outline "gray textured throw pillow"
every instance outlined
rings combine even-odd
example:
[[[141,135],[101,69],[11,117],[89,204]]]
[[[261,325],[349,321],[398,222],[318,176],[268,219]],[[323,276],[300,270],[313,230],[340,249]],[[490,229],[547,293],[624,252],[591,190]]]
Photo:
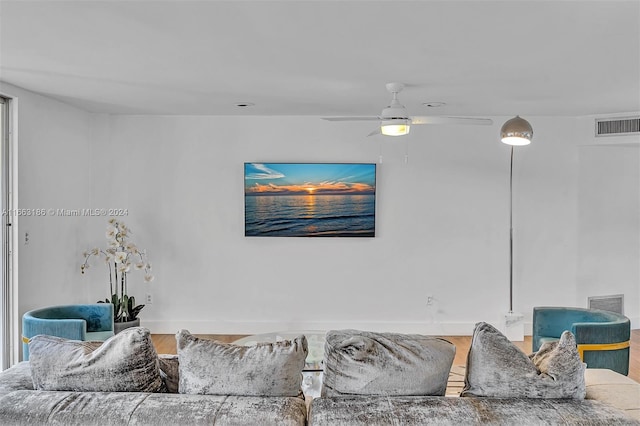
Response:
[[[446,340],[429,336],[388,333],[378,333],[354,330],[337,330],[327,332],[325,348],[325,365],[322,392],[322,396],[361,395],[387,395],[400,396],[423,395],[445,395],[448,377],[455,354],[455,346]]]
[[[494,327],[489,324],[483,322],[476,324],[467,360],[465,387],[460,396],[540,398],[561,398],[584,399],[586,391],[584,377],[584,366],[578,354],[574,337],[568,330],[563,333],[559,342],[548,343],[542,346],[539,352],[528,356],[512,343]]]
[[[235,395],[254,396],[293,397],[301,395],[302,371],[308,351],[306,337],[301,335],[292,340],[286,340],[273,343],[259,343],[254,346],[240,346],[195,337],[185,330],[181,330],[176,336],[179,365],[179,393],[186,394]]]
[[[167,393],[178,393],[179,385],[179,363],[177,355],[169,354],[160,354],[158,358],[159,361],[160,373],[165,384]]]
[[[71,340],[45,335],[34,336],[29,343],[31,373],[35,389],[40,390],[56,390],[114,392],[158,392],[164,389],[158,365],[158,357],[147,328],[135,327],[124,330],[104,342],[92,342]]]

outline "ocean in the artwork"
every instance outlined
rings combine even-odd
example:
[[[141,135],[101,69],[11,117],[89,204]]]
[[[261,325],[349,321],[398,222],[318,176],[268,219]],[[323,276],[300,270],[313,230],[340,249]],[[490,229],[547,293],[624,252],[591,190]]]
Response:
[[[347,236],[356,237],[375,237],[375,194],[348,195],[344,194],[336,195],[310,194],[308,195],[245,195],[245,236],[322,237]]]

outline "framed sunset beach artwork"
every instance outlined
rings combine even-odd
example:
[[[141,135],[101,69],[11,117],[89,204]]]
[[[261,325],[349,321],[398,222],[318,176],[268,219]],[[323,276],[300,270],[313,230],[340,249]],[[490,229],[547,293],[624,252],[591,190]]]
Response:
[[[376,163],[244,163],[245,205],[245,236],[278,237],[375,237],[376,175]]]

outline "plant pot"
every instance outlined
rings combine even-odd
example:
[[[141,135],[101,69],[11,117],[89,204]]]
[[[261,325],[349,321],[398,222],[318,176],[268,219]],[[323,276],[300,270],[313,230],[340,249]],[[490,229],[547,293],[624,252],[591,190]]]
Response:
[[[114,333],[117,334],[125,329],[132,327],[136,327],[140,326],[140,320],[141,319],[137,318],[135,320],[123,322],[114,322]]]

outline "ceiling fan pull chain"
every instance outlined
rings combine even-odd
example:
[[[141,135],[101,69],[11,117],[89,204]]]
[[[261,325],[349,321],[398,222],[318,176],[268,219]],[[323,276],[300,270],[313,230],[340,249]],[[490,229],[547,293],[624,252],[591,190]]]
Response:
[[[383,145],[381,140],[379,143],[379,164],[382,164],[383,162],[383,156],[382,149]]]
[[[405,140],[405,155],[404,160],[405,164],[408,164],[409,160],[409,145],[408,140],[409,139]]]

